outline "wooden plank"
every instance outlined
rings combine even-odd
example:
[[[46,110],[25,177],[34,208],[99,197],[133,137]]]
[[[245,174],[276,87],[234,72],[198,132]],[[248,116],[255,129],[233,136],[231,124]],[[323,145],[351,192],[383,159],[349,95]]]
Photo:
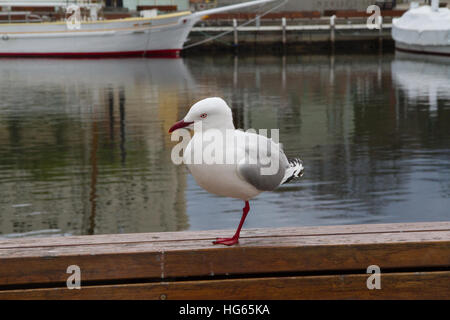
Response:
[[[172,299],[176,300],[215,299],[225,300],[234,299],[240,300],[253,299],[263,300],[276,299],[282,300],[287,299],[450,299],[450,271],[442,272],[393,273],[381,274],[381,289],[368,290],[366,283],[368,274],[332,275],[326,276],[278,277],[243,279],[211,280],[147,283],[82,287],[80,290],[63,288],[0,291],[0,299],[140,299]]]
[[[450,233],[445,222],[434,225],[427,225],[429,231],[416,230],[417,225],[401,228],[395,226],[328,228],[311,231],[288,229],[292,233],[286,235],[275,232],[276,236],[272,235],[272,230],[249,231],[238,246],[232,247],[214,246],[211,242],[213,232],[205,232],[202,236],[209,235],[207,239],[191,239],[197,237],[196,232],[185,233],[186,239],[172,240],[162,233],[153,241],[129,241],[132,236],[126,235],[122,242],[120,234],[113,237],[118,241],[114,243],[105,243],[107,236],[98,236],[104,242],[90,243],[91,239],[100,239],[95,237],[73,237],[71,241],[50,245],[50,239],[38,239],[34,247],[27,242],[22,243],[25,247],[15,246],[11,247],[11,242],[3,242],[3,247],[0,251],[0,286],[65,283],[67,277],[66,270],[68,266],[74,264],[80,266],[83,281],[108,281],[115,280],[128,281],[134,279],[166,279],[186,277],[196,277],[213,278],[218,275],[241,275],[288,272],[336,272],[346,270],[365,270],[370,264],[377,264],[383,269],[409,268],[416,270],[420,268],[448,268],[450,264]],[[251,232],[258,236],[250,237]],[[391,230],[386,233],[380,230]],[[226,235],[230,231],[220,234]],[[38,246],[42,242],[46,245]]]
[[[334,14],[339,18],[349,18],[368,17],[370,16],[374,13],[368,13],[365,11],[344,10],[343,10],[337,10],[332,14]],[[406,11],[407,10],[383,10],[380,14],[384,17],[399,17],[403,15]]]
[[[208,230],[206,231],[185,231],[153,233],[115,234],[107,235],[75,236],[35,238],[28,238],[0,239],[0,249],[34,247],[80,245],[105,244],[148,242],[202,240],[211,240],[218,236],[232,235],[233,230]],[[341,225],[333,226],[288,227],[268,229],[264,228],[243,229],[241,233],[241,239],[249,238],[301,236],[321,236],[334,235],[357,234],[386,233],[422,232],[441,231],[450,231],[450,222],[445,221],[437,222],[400,223],[382,224]]]
[[[44,13],[49,12],[53,12],[55,11],[55,7],[51,6],[42,6],[38,7],[34,6],[12,6],[11,9],[11,11],[24,11],[39,12]]]
[[[152,241],[131,241],[125,236],[122,242],[119,237],[116,242],[99,242],[89,243],[90,236],[85,236],[83,242],[78,243],[76,238],[73,241],[51,245],[44,240],[45,245],[39,246],[40,241],[36,240],[35,246],[18,246],[14,245],[0,249],[0,258],[14,258],[39,256],[56,256],[104,253],[115,253],[154,252],[205,249],[216,249],[225,247],[211,245],[215,237],[211,237],[195,239],[187,239]],[[394,232],[326,234],[311,235],[287,235],[279,236],[261,233],[257,236],[240,238],[240,244],[226,249],[249,247],[285,247],[329,245],[379,244],[384,244],[410,242],[425,242],[436,241],[445,242],[450,239],[450,230],[429,230],[425,232],[420,231],[410,232]],[[218,234],[227,235],[229,231]]]
[[[328,17],[334,15],[342,17],[351,18],[362,17],[366,17],[371,15],[363,11],[347,10],[324,10],[323,16]],[[407,10],[382,10],[380,14],[384,17],[399,17],[403,15]]]
[[[382,269],[409,268],[449,267],[449,245],[441,246],[426,244],[406,244],[398,246],[371,245],[344,247],[337,246],[323,247],[287,248],[283,250],[261,247],[252,250],[232,249],[225,249],[221,252],[214,250],[196,250],[188,252],[182,251],[164,255],[151,253],[82,255],[76,256],[9,259],[2,261],[0,273],[0,286],[21,284],[64,283],[68,276],[65,271],[69,265],[78,265],[81,269],[83,281],[99,281],[145,279],[164,279],[178,277],[212,277],[222,275],[243,275],[265,273],[294,272],[314,272],[340,270],[360,270],[365,269],[372,264],[378,264]]]

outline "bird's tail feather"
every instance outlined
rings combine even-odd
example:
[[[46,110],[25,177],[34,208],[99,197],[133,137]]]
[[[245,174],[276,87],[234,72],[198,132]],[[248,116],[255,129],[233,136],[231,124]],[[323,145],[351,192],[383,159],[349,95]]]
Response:
[[[299,178],[303,175],[304,171],[303,163],[301,159],[297,158],[293,158],[295,159],[289,159],[289,166],[286,170],[285,175],[281,184],[287,183],[291,181],[292,179]]]

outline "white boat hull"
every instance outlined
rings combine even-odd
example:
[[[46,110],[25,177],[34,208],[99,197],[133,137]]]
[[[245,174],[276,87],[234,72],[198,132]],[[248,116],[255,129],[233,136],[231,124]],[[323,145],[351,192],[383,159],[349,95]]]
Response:
[[[432,54],[439,55],[450,56],[450,46],[437,46],[425,45],[409,44],[398,41],[396,41],[395,44],[396,50],[414,53],[425,54]]]
[[[140,55],[177,56],[182,48],[195,21],[189,19],[190,13],[186,12],[151,18],[136,18],[100,21],[81,24],[81,30],[69,30],[65,22],[53,23],[42,23],[10,24],[0,25],[0,56],[103,56],[107,55],[116,56]]]
[[[65,22],[43,23],[18,23],[0,24],[0,56],[88,56],[127,56],[131,55],[154,56],[178,56],[193,26],[198,20],[207,15],[252,6],[265,4],[275,0],[256,0],[192,13],[187,11],[147,18],[134,18],[88,22],[82,23],[80,30],[70,30]]]
[[[401,18],[393,19],[392,28],[392,36],[395,41],[396,49],[402,51],[424,54],[450,55],[450,11],[446,8],[442,8],[435,10],[428,6],[423,6],[408,10]]]

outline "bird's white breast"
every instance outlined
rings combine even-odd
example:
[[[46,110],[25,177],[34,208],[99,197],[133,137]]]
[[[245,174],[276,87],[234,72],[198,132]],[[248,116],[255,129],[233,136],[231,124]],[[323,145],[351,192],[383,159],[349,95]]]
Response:
[[[244,150],[232,147],[227,147],[225,142],[223,145],[223,164],[217,163],[208,164],[204,161],[201,163],[193,163],[195,158],[194,147],[199,148],[198,139],[202,139],[204,135],[195,134],[187,146],[183,156],[184,162],[188,167],[198,185],[209,192],[217,195],[241,199],[248,200],[262,192],[245,181],[237,174],[237,164],[240,158],[245,156]],[[226,164],[225,154],[233,159],[238,160],[231,164]],[[202,152],[207,148],[209,141],[201,144]]]

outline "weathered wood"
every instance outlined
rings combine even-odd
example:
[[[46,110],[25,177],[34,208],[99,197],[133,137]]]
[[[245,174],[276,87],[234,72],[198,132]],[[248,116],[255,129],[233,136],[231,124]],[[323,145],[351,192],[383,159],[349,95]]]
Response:
[[[0,239],[0,249],[17,248],[55,246],[87,245],[98,244],[109,244],[122,243],[145,242],[203,240],[213,239],[218,236],[232,235],[233,231],[227,230],[208,230],[206,231],[185,231],[153,233],[114,234],[106,235],[78,236],[74,236],[35,238]],[[401,223],[383,224],[342,225],[334,226],[287,227],[269,229],[265,228],[243,229],[241,233],[241,239],[265,237],[308,236],[343,235],[350,234],[393,233],[417,232],[450,231],[450,221],[436,222]]]
[[[382,274],[381,279],[381,289],[368,290],[366,282],[369,275],[358,274],[319,276],[272,277],[264,278],[213,280],[166,282],[82,287],[80,290],[74,289],[70,290],[64,287],[43,289],[20,290],[0,291],[0,299],[126,299],[172,299],[177,300],[184,299],[193,300],[200,299],[204,300],[219,299],[224,300],[235,299],[239,300],[254,299],[263,300],[276,299],[280,300],[291,299],[450,299],[450,271],[445,272],[433,272]]]
[[[268,285],[277,279],[282,283],[287,279],[314,279],[318,276],[345,277],[363,274],[369,265],[375,264],[393,276],[400,273],[425,272],[433,283],[440,281],[450,287],[447,272],[450,267],[450,222],[411,223],[266,229],[248,229],[243,231],[239,246],[232,247],[214,246],[211,241],[217,236],[227,236],[231,231],[203,231],[91,236],[77,236],[54,238],[0,240],[0,297],[8,297],[15,292],[33,297],[33,293],[47,295],[56,290],[48,287],[63,288],[68,276],[66,272],[68,265],[77,265],[81,268],[83,292],[87,294],[103,283],[110,289],[101,292],[107,297],[114,288],[124,288],[120,284],[138,283],[152,292],[167,282],[176,293],[181,283],[189,284],[192,288],[196,288],[195,283],[210,283],[212,287],[205,286],[206,290],[214,291],[215,281],[242,281],[260,279],[255,285]],[[198,281],[180,281],[194,278]],[[240,279],[226,279],[230,276]],[[126,289],[120,289],[126,296]],[[441,296],[441,291],[434,296]]]
[[[372,14],[365,11],[345,10],[325,10],[323,15],[326,16],[330,16],[335,15],[339,18],[353,18],[368,17]],[[407,10],[382,10],[381,12],[382,16],[387,17],[399,17],[403,15],[406,11]]]
[[[40,7],[32,6],[12,6],[10,10],[13,11],[27,11],[43,13],[49,12],[53,12],[55,11],[55,7],[51,6],[38,6]]]

